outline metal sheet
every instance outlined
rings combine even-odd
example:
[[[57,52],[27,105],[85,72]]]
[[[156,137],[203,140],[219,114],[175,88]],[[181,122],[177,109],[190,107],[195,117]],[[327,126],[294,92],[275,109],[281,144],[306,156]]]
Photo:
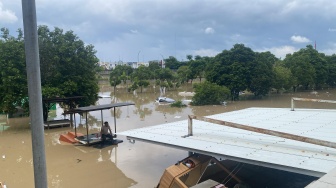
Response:
[[[70,113],[80,113],[92,111],[103,110],[110,109],[116,107],[120,107],[125,106],[134,105],[134,103],[124,102],[122,103],[118,103],[106,104],[94,106],[89,106],[81,107],[68,110],[70,111],[65,112],[65,114]]]
[[[195,120],[193,122],[193,136],[182,138],[188,134],[188,120],[181,121],[127,131],[119,133],[130,138],[187,150],[200,152],[214,156],[214,155],[231,159],[299,173],[317,176],[321,176],[336,167],[336,149],[306,143],[248,131],[227,127],[221,125]],[[295,111],[283,108],[249,108],[247,109],[208,116],[209,118],[243,124],[256,127],[324,140],[332,142],[336,142],[336,128],[335,124],[336,120],[336,110],[312,109],[295,109]]]

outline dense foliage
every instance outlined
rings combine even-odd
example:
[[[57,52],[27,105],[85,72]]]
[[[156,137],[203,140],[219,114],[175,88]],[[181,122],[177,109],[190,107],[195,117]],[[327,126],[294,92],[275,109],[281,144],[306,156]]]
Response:
[[[0,112],[3,111],[3,112],[12,113],[16,112],[16,106],[26,107],[26,110],[28,105],[27,100],[28,94],[27,79],[25,65],[24,47],[22,31],[18,30],[19,34],[17,38],[10,36],[8,29],[2,28],[1,31],[2,33],[0,43]]]
[[[223,104],[223,102],[229,98],[230,93],[229,89],[223,86],[220,86],[214,83],[211,83],[206,81],[206,82],[194,84],[194,89],[196,94],[193,96],[192,101],[192,105],[216,105]]]
[[[130,79],[130,75],[132,74],[133,70],[130,66],[124,65],[119,65],[115,67],[110,74],[110,83],[114,88],[114,92],[115,94],[116,87],[123,82],[125,84],[128,82],[126,81]]]
[[[225,50],[221,53],[217,55],[214,59],[212,64],[208,64],[206,75],[206,79],[211,82],[216,83],[219,85],[225,86],[229,88],[231,94],[232,100],[236,100],[239,96],[239,92],[246,90],[249,90],[257,96],[262,95],[266,95],[272,87],[272,83],[274,75],[272,68],[274,63],[278,60],[273,55],[268,52],[260,53],[253,52],[250,48],[248,48],[241,44],[236,44],[233,48],[229,50]]]
[[[77,101],[75,105],[83,106],[93,104],[96,102],[99,89],[96,74],[98,67],[98,60],[95,55],[96,51],[92,45],[85,45],[83,41],[78,38],[72,31],[63,32],[62,29],[56,28],[51,32],[47,26],[39,26],[38,29],[41,78],[42,94],[43,98],[57,97],[85,96],[82,100]],[[28,98],[27,85],[27,81],[25,69],[24,41],[22,37],[22,33],[19,29],[19,34],[16,38],[9,35],[9,31],[3,27],[0,43],[0,68],[1,66],[0,85],[1,91],[6,91],[1,93],[0,108],[2,111],[12,113],[17,106],[26,107],[23,103]]]
[[[201,84],[204,77],[208,82],[229,88],[231,100],[239,100],[239,94],[243,91],[247,91],[257,96],[265,96],[273,89],[278,92],[302,90],[313,89],[320,89],[324,87],[334,87],[336,84],[336,54],[330,56],[320,53],[310,45],[292,54],[288,54],[284,60],[276,58],[271,52],[255,52],[242,44],[236,44],[229,50],[225,50],[213,57],[206,57],[187,55],[186,57],[187,61],[179,62],[176,58],[171,56],[165,60],[166,64],[166,68],[161,68],[158,61],[151,61],[148,69],[142,68],[132,75],[131,81],[134,84],[128,89],[133,90],[139,89],[139,80],[141,77],[143,82],[147,79],[154,80],[154,85],[160,85],[160,89],[165,88],[177,88],[180,84],[187,83],[192,83],[196,78]],[[148,73],[149,77],[139,76],[140,72],[143,75]],[[198,92],[207,92],[202,90],[198,90]],[[146,82],[146,85],[150,82]],[[206,97],[206,95],[201,96]]]

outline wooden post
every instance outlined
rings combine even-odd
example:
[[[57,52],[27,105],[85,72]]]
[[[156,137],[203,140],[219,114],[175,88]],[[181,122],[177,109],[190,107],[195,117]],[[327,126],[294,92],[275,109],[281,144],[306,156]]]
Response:
[[[188,136],[192,136],[193,134],[192,118],[192,117],[190,114],[188,117]]]
[[[315,99],[303,98],[297,98],[293,97],[291,100],[291,110],[294,111],[294,107],[295,107],[294,101],[299,101],[312,102],[316,102],[331,103],[336,103],[336,101],[330,100]]]
[[[87,144],[88,146],[90,142],[89,141],[89,135],[88,128],[89,130],[88,125],[88,120],[87,116],[88,112],[86,112],[86,122],[87,136]]]

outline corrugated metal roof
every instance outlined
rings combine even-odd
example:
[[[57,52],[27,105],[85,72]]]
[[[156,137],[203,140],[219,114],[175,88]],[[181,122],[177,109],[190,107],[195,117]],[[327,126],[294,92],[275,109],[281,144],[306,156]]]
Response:
[[[139,140],[168,146],[201,153],[224,159],[229,159],[298,173],[316,176],[319,177],[336,167],[336,149],[306,143],[263,134],[242,130],[202,121],[197,120],[193,120],[193,136],[182,138],[188,134],[188,120],[181,121],[127,131],[119,133],[126,136],[130,139]],[[336,110],[316,109],[295,109],[295,111],[283,108],[248,108],[246,109],[208,116],[207,117],[219,120],[228,121],[236,123],[293,134],[332,142],[336,142]]]
[[[110,109],[115,107],[119,107],[131,105],[134,105],[134,103],[126,102],[122,102],[124,103],[117,103],[107,104],[92,106],[79,107],[77,108],[71,109],[65,113],[80,113],[92,111],[103,110]]]

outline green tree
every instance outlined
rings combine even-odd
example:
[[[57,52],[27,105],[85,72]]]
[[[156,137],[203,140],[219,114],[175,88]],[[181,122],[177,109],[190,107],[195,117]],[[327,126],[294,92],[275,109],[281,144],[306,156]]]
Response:
[[[274,77],[273,66],[275,62],[277,59],[274,55],[268,52],[264,52],[260,53],[256,53],[256,57],[255,61],[251,62],[250,61],[249,73],[250,71],[248,82],[248,89],[256,96],[262,96],[266,95],[270,91]]]
[[[291,72],[290,69],[285,67],[279,63],[278,63],[274,66],[273,71],[275,75],[273,81],[273,89],[274,87],[277,91],[277,94],[280,90],[285,89],[283,90],[288,90],[294,85],[296,85],[296,81]]]
[[[312,45],[308,45],[303,51],[304,55],[308,56],[309,61],[312,65],[314,67],[315,71],[314,83],[315,89],[321,89],[322,87],[326,82],[328,78],[328,71],[327,62],[325,58],[324,57],[325,55],[321,53],[318,53],[318,51],[314,49]]]
[[[272,85],[273,78],[274,76],[272,68],[268,67],[265,63],[259,62],[258,61],[251,71],[251,79],[249,82],[249,90],[256,96],[265,96],[269,92]]]
[[[157,85],[161,86],[160,87],[160,91],[161,93],[165,93],[165,89],[173,86],[173,82],[174,82],[176,77],[174,77],[174,75],[173,71],[168,68],[164,68],[157,71]]]
[[[195,84],[194,85],[195,94],[192,98],[192,105],[217,105],[221,104],[226,100],[228,99],[230,94],[230,90],[224,86],[220,86],[214,83],[211,83],[206,81],[206,82]]]
[[[193,58],[193,56],[191,55],[187,55],[186,57],[190,62]]]
[[[328,85],[332,87],[336,86],[336,54],[332,54],[334,55],[328,56],[325,57],[327,62],[327,66],[328,74],[327,81],[326,81]]]
[[[169,56],[169,58],[164,60],[165,62],[165,67],[173,70],[176,70],[181,66],[183,65],[174,57],[172,56]]]
[[[189,63],[189,67],[190,71],[191,79],[199,78],[200,83],[201,82],[203,77],[204,77],[206,64],[205,60],[200,57],[201,56],[197,56],[196,55],[195,60],[191,60]]]
[[[158,72],[161,68],[161,66],[160,66],[158,61],[151,61],[150,63],[149,61],[149,65],[148,67],[151,72],[151,76],[150,78],[154,80],[156,80],[158,76],[158,74],[157,76]]]
[[[251,78],[250,68],[252,64],[256,59],[256,55],[251,49],[246,47],[242,44],[236,44],[233,48],[229,50],[224,50],[221,54],[216,55],[212,63],[207,64],[205,76],[208,81],[223,86],[225,86],[230,89],[232,100],[237,100],[239,97],[239,92],[247,89],[249,84],[248,82]]]
[[[78,38],[71,30],[64,33],[62,29],[56,28],[51,32],[47,26],[39,26],[38,31],[40,55],[40,62],[42,93],[43,98],[48,98],[57,96],[61,97],[84,96],[82,100],[76,101],[75,105],[84,106],[93,104],[97,101],[98,85],[96,70],[98,66],[98,60],[95,55],[96,51],[92,45],[85,45],[83,41]],[[1,75],[1,79],[0,86],[2,91],[8,91],[7,95],[15,96],[17,101],[26,101],[28,95],[25,68],[24,50],[22,33],[19,32],[18,38],[9,37],[8,30],[3,29],[1,48],[5,53],[0,52],[1,60],[1,72],[6,73]],[[7,100],[8,96],[4,96],[4,100],[0,100],[0,106],[3,111],[10,112],[13,110],[13,106],[20,105],[18,102]],[[11,79],[11,87],[5,83]],[[22,90],[11,89],[14,85]],[[12,78],[13,70],[15,73],[15,80]],[[10,54],[6,51],[11,47]],[[12,64],[16,67],[12,70]],[[26,109],[28,110],[28,105]]]
[[[189,79],[191,79],[190,74],[191,76],[191,72],[188,66],[181,66],[177,71],[178,76],[182,84],[183,83],[188,82]]]
[[[79,100],[77,105],[82,106],[90,105],[95,103],[97,99],[97,94],[99,90],[97,78],[98,63],[98,59],[95,55],[96,51],[92,45],[85,45],[83,41],[78,38],[72,31],[63,32],[63,30],[57,27],[51,32],[47,26],[39,26],[38,29],[40,52],[41,76],[42,87],[46,90],[50,90],[47,88],[59,88],[59,96],[69,97],[72,96],[84,96],[83,100]],[[44,93],[42,97],[55,97],[53,96],[48,96]]]
[[[287,55],[284,60],[285,66],[289,68],[295,77],[297,77],[297,84],[304,86],[305,89],[308,89],[308,87],[314,87],[319,90],[326,82],[328,78],[328,69],[326,60],[323,58],[324,54],[319,54],[311,45],[307,45],[307,47],[299,50],[298,52],[295,52],[291,55]]]
[[[149,68],[150,67],[148,67],[141,65],[137,69],[136,68],[132,74],[133,81],[135,85],[139,86],[141,89],[141,94],[143,90],[143,87],[147,87],[150,84],[148,80],[151,78],[151,72]]]
[[[110,80],[110,85],[112,86],[114,90],[114,94],[116,94],[116,89],[117,85],[121,84],[122,80],[121,81],[122,74],[121,72],[121,75],[117,74],[116,71],[112,71],[110,74],[110,78],[109,82]]]
[[[127,84],[127,80],[131,79],[129,75],[132,74],[133,70],[130,66],[124,65],[118,65],[111,71],[110,76],[110,83],[112,87],[113,85],[114,91],[115,94],[117,85],[121,84],[121,82],[124,82],[122,83]]]
[[[158,61],[150,61],[149,64],[149,66],[148,66],[151,71],[153,71],[157,70],[161,68],[161,66],[160,66]]]
[[[19,34],[17,38],[9,35],[9,30],[5,28],[2,28],[1,31],[2,32],[0,42],[0,100],[0,111],[8,113],[14,113],[17,111],[16,106],[23,107],[28,111],[28,104],[26,99],[28,98],[28,93],[27,82],[25,61],[24,50],[24,43],[22,39],[22,34],[21,30],[18,30]]]
[[[267,52],[263,52],[257,53],[257,60],[260,61],[264,62],[270,67],[271,67],[276,64],[277,61],[278,63],[279,59],[275,57],[275,55],[268,51]]]
[[[298,55],[294,53],[293,55],[290,54],[286,56],[286,57],[284,60],[285,66],[289,68],[295,77],[297,81],[297,85],[295,87],[302,85],[306,89],[308,89],[308,86],[312,86],[314,85],[315,71],[314,67],[308,62],[307,57]]]

